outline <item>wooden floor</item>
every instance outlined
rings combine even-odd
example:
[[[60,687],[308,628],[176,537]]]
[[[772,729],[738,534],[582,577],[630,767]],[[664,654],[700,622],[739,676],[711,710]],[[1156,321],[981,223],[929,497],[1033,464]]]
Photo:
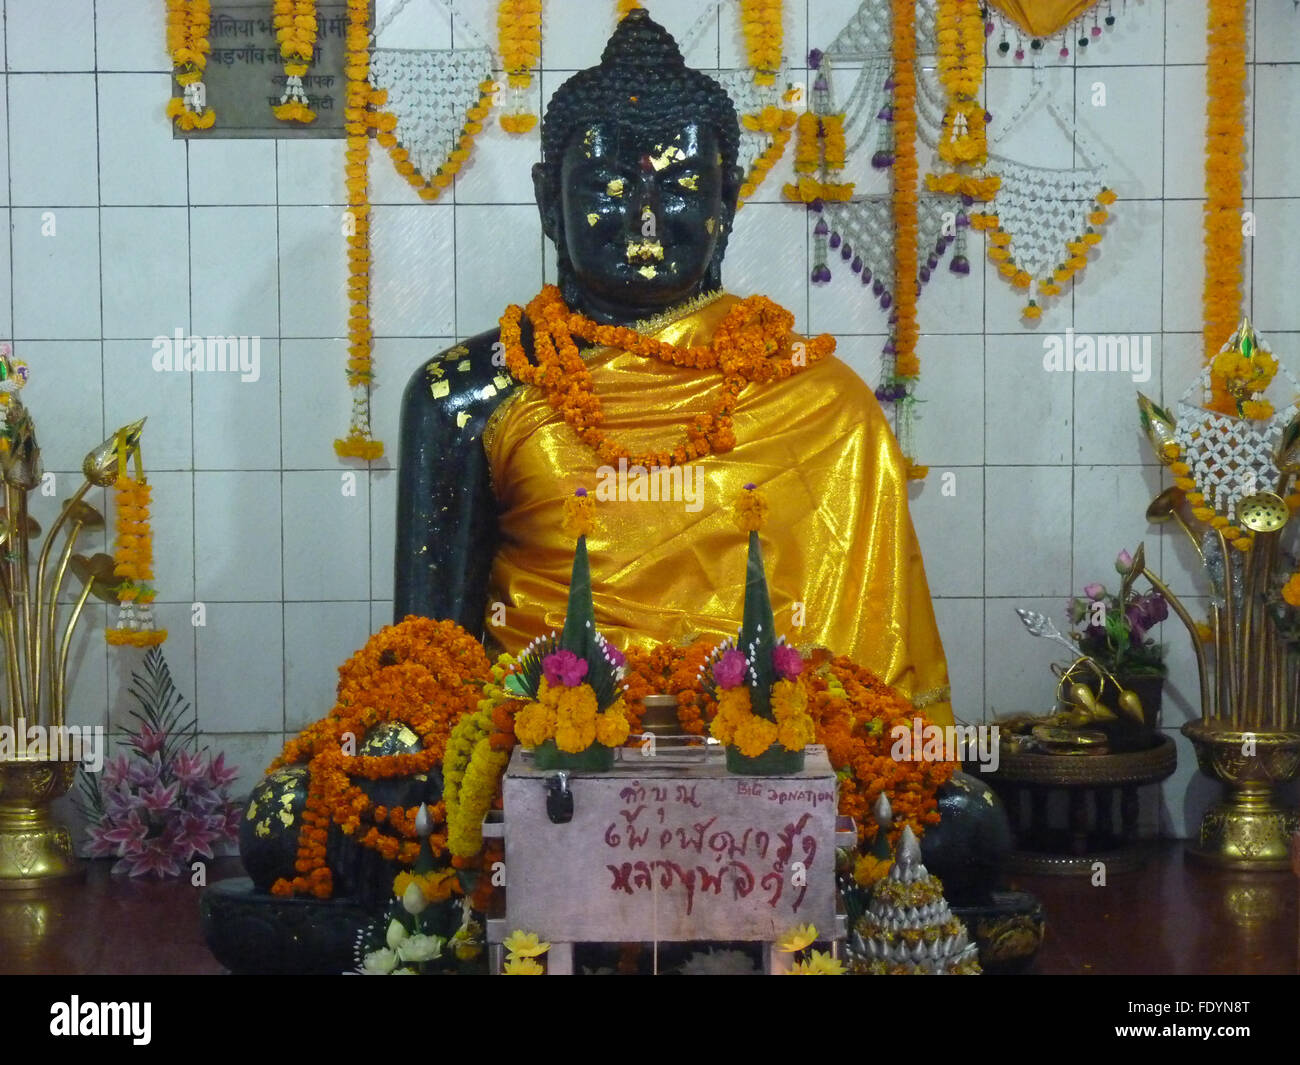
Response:
[[[1034,970],[1041,974],[1294,974],[1298,973],[1298,881],[1292,874],[1245,874],[1211,871],[1185,863],[1180,843],[1156,844],[1144,870],[1112,878],[1106,887],[1094,887],[1083,878],[1019,877],[1012,885],[1037,894],[1047,912],[1048,934]],[[36,897],[0,894],[0,973],[123,974],[215,974],[222,970],[203,945],[198,926],[198,890],[187,881],[159,883],[129,881],[109,876],[107,862],[92,863],[86,882],[54,889]],[[213,880],[241,874],[235,858],[215,861],[209,872]]]

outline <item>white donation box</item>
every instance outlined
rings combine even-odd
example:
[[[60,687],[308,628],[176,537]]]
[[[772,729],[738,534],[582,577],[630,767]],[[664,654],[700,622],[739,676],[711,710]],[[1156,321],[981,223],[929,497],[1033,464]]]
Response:
[[[751,777],[727,773],[721,748],[712,746],[675,756],[642,757],[636,749],[621,749],[622,759],[607,773],[539,771],[521,749],[516,748],[504,778],[506,925],[558,942],[671,942],[739,940],[772,942],[795,925],[814,924],[822,936],[831,936],[835,927],[836,778],[822,747],[809,747],[803,772],[783,776]]]

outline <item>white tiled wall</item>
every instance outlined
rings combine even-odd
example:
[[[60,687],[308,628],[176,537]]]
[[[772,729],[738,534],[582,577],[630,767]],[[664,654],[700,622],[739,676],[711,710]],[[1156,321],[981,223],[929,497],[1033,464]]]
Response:
[[[181,688],[196,701],[201,728],[245,767],[245,787],[292,732],[329,709],[336,665],[390,616],[395,480],[391,457],[360,473],[352,495],[330,445],[346,424],[342,148],[340,141],[173,141],[162,109],[170,90],[160,0],[4,0],[0,204],[11,238],[0,242],[0,331],[33,366],[31,395],[48,466],[72,479],[83,451],[125,420],[148,414],[144,453],[155,488],[160,613],[173,633],[166,649]],[[917,452],[935,471],[912,495],[961,717],[1044,708],[1051,698],[1050,647],[1022,632],[1011,608],[1025,604],[1059,617],[1070,590],[1108,573],[1113,553],[1140,540],[1179,593],[1199,592],[1181,543],[1146,526],[1141,513],[1163,476],[1138,438],[1131,380],[1042,373],[1042,332],[1152,333],[1155,368],[1148,394],[1174,400],[1199,362],[1205,3],[1201,0],[1128,0],[1115,27],[1081,57],[1046,60],[1059,95],[1103,152],[1120,196],[1108,234],[1082,284],[1027,331],[1009,288],[983,266],[981,242],[971,241],[972,277],[959,281],[942,269],[920,303],[923,410]],[[422,205],[379,153],[373,169],[378,434],[395,449],[398,401],[407,375],[430,353],[491,325],[506,303],[531,297],[552,261],[539,234],[528,173],[537,137],[511,138],[490,124],[445,202]],[[1260,221],[1249,254],[1248,310],[1299,372],[1300,138],[1293,130],[1300,93],[1300,14],[1292,0],[1255,0],[1247,196]],[[885,318],[846,278],[810,291],[806,216],[778,198],[788,159],[739,217],[725,276],[735,292],[764,292],[791,307],[800,328],[838,333],[843,357],[874,383]],[[261,335],[262,375],[256,383],[151,372],[151,338],[179,328],[190,334]],[[541,92],[549,94],[568,71],[594,62],[612,21],[613,0],[547,0]],[[74,720],[123,725],[130,655],[103,648],[103,607],[75,647]],[[490,0],[460,0],[456,28],[433,0],[411,0],[382,43],[413,47],[459,45],[494,22]],[[806,47],[827,45],[856,8],[856,0],[787,0],[787,53],[793,79],[803,79]],[[1143,809],[1148,828],[1186,835],[1211,793],[1180,736],[1180,772]],[[736,67],[742,54],[731,0],[687,57],[700,67]],[[1197,709],[1190,650],[1175,629],[1165,725],[1171,733]],[[991,51],[987,94],[995,129],[1025,95],[1030,72]],[[1059,132],[1034,126],[1009,131],[999,146],[1042,162],[1069,162],[1074,148]],[[649,11],[679,34],[695,21],[698,0],[648,0]],[[206,603],[207,626],[191,627],[191,602]],[[1095,81],[1107,86],[1107,107],[1090,105]],[[945,471],[956,473],[954,496],[938,491]]]

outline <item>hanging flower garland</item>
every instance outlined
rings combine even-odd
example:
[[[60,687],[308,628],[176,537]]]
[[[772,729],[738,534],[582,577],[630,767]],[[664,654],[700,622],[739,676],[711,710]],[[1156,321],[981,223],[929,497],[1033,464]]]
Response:
[[[991,212],[975,212],[970,215],[970,226],[973,230],[986,232],[986,256],[999,272],[1014,288],[1028,292],[1033,286],[1036,294],[1029,298],[1021,313],[1024,318],[1031,321],[1041,318],[1042,308],[1039,299],[1059,296],[1063,291],[1063,287],[1088,265],[1088,250],[1101,243],[1103,236],[1097,229],[1110,220],[1109,206],[1117,200],[1116,194],[1110,188],[1103,188],[1096,196],[1086,216],[1087,228],[1065,244],[1065,255],[1053,270],[1037,278],[1016,262],[1011,248],[1014,238],[1011,233],[1002,228],[998,214]]]
[[[1209,0],[1207,24],[1207,109],[1204,226],[1203,349],[1205,361],[1210,362],[1236,328],[1243,286],[1242,172],[1246,158],[1245,127],[1247,76],[1247,52],[1246,35],[1249,5],[1241,0]],[[1235,413],[1235,400],[1219,376],[1212,378],[1213,391],[1209,408],[1226,413]]]
[[[938,157],[955,169],[945,174],[930,173],[924,178],[929,191],[963,196],[982,201],[990,199],[1000,186],[996,175],[984,175],[982,171],[987,162],[986,111],[978,96],[984,77],[984,49],[985,25],[978,0],[936,0],[937,73],[947,95],[947,103],[937,147]]]
[[[145,478],[140,447],[134,449],[135,476],[128,474],[128,454],[125,434],[119,434],[117,441],[118,475],[115,485],[116,523],[117,534],[114,575],[123,579],[115,591],[119,604],[116,624],[105,630],[106,643],[116,646],[150,647],[160,644],[166,639],[167,631],[156,629],[151,605],[157,595],[153,585],[153,537],[148,513],[152,491]]]
[[[370,313],[370,232],[371,210],[368,198],[369,130],[374,123],[371,106],[383,102],[384,96],[369,85],[369,0],[348,0],[348,22],[345,39],[345,68],[346,86],[345,109],[345,181],[348,197],[348,266],[349,336],[347,379],[353,395],[348,436],[334,441],[335,452],[341,457],[356,457],[370,462],[383,455],[383,443],[372,438],[370,390],[373,379],[373,335]]]
[[[306,74],[313,57],[318,28],[315,0],[275,0],[273,22],[279,44],[286,77],[285,91],[278,104],[272,108],[275,117],[283,121],[294,121],[306,124],[315,121],[316,115],[309,107],[302,79]]]
[[[929,469],[916,463],[913,454],[914,391],[921,370],[916,348],[918,333],[916,309],[918,262],[917,234],[919,169],[917,155],[915,4],[913,0],[891,0],[892,30],[894,62],[891,111],[895,138],[891,195],[894,242],[894,294],[891,335],[885,349],[881,392],[895,402],[897,437],[906,462],[908,479],[924,479]]]
[[[796,146],[793,166],[797,181],[782,187],[786,199],[810,205],[820,202],[846,202],[852,197],[855,187],[853,183],[840,180],[846,161],[846,145],[843,113],[831,113],[829,81],[823,65],[824,54],[815,48],[809,55],[810,67],[817,70],[814,80],[809,109],[799,116],[795,128]]]
[[[741,125],[746,130],[767,135],[770,139],[768,147],[754,160],[744,178],[740,189],[738,208],[751,198],[773,168],[784,155],[796,124],[797,116],[793,110],[783,107],[769,106],[757,113],[746,113],[741,116]],[[791,102],[791,95],[788,91],[784,98],[785,102]]]
[[[783,52],[783,0],[740,0],[740,15],[742,32],[746,48],[748,65],[754,73],[755,84],[772,87],[781,68]]]
[[[537,123],[537,116],[525,105],[525,95],[532,82],[532,71],[540,58],[542,9],[541,0],[500,0],[497,12],[498,42],[503,66],[507,76],[509,103],[500,120],[501,127],[509,133],[520,134],[527,132]]]
[[[167,116],[175,121],[183,131],[211,129],[215,121],[215,112],[206,106],[206,91],[202,79],[210,48],[208,37],[210,25],[210,0],[167,0],[166,30],[168,50],[173,64],[173,77],[183,88],[183,96],[170,98],[166,110]]]
[[[419,171],[411,160],[409,151],[400,145],[396,133],[399,118],[391,112],[379,112],[376,117],[377,139],[380,145],[385,147],[397,170],[424,201],[431,202],[436,201],[452,183],[455,176],[468,160],[471,154],[475,138],[482,132],[484,121],[490,113],[494,96],[499,87],[495,81],[485,80],[478,85],[479,98],[468,110],[455,146],[434,174],[426,176]],[[376,101],[381,104],[387,101],[382,89]],[[510,116],[502,116],[503,127]]]

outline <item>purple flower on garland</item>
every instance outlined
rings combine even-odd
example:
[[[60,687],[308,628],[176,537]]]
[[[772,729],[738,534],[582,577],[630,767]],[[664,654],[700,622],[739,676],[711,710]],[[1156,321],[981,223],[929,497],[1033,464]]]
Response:
[[[743,653],[735,649],[728,649],[713,666],[713,673],[715,681],[721,689],[729,689],[737,687],[743,683],[748,667],[748,661]]]
[[[802,671],[804,663],[798,651],[794,648],[786,644],[778,644],[773,651],[773,667],[783,680],[795,680]]]
[[[1126,608],[1125,615],[1130,628],[1130,641],[1135,648],[1141,646],[1148,631],[1156,625],[1167,619],[1169,614],[1168,604],[1162,595],[1153,592],[1137,598]]]
[[[626,666],[626,657],[620,650],[610,643],[604,643],[604,651],[607,657],[615,669],[620,669]]]
[[[542,662],[544,674],[548,684],[552,686],[559,684],[565,687],[575,687],[582,683],[588,671],[588,663],[571,651],[562,649],[544,657]]]

